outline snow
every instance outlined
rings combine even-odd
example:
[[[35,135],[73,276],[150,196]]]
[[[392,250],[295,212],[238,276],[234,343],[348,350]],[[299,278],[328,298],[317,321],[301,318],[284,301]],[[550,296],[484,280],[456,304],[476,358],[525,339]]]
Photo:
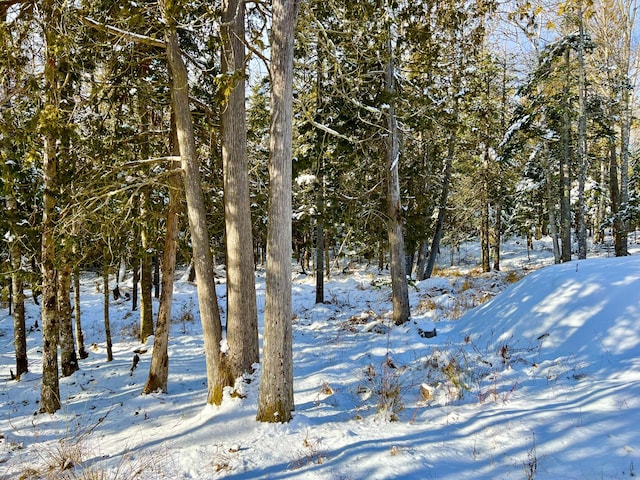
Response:
[[[102,321],[102,278],[88,272],[82,277],[82,317],[89,358],[81,361],[81,371],[61,380],[62,410],[54,415],[37,414],[41,371],[40,331],[32,328],[28,337],[30,371],[18,382],[9,379],[9,369],[14,367],[12,322],[4,308],[0,315],[0,478],[249,479],[512,479],[619,479],[634,476],[640,453],[640,257],[594,258],[550,267],[552,255],[547,242],[526,253],[523,243],[510,242],[503,251],[503,272],[477,273],[474,246],[458,254],[459,267],[439,270],[445,274],[410,286],[412,321],[400,327],[390,324],[390,282],[387,274],[363,267],[333,276],[325,282],[326,304],[315,305],[314,278],[298,274],[293,279],[295,390],[296,410],[289,424],[263,424],[255,421],[260,371],[237,381],[235,392],[228,388],[221,407],[206,406],[206,376],[194,284],[177,281],[171,334],[169,393],[140,396],[148,371],[152,345],[140,345],[134,335],[138,314],[130,311],[130,303],[111,302],[111,328],[114,335],[114,360],[107,364]],[[259,272],[257,282],[259,312],[264,309],[264,274]],[[38,306],[27,301],[28,328],[39,318]],[[217,286],[223,312],[226,288],[223,279]],[[141,350],[139,366],[131,372],[134,350]],[[425,335],[436,328],[436,337]]]

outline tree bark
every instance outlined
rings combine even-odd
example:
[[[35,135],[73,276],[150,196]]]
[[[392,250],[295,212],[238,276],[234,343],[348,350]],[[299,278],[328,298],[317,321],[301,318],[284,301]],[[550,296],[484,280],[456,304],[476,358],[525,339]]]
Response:
[[[482,173],[481,200],[482,204],[481,223],[481,263],[483,272],[490,272],[490,240],[489,225],[490,225],[489,216],[489,146],[485,138],[483,158]]]
[[[179,229],[180,195],[180,189],[179,179],[172,176],[169,181],[169,202],[166,227],[166,234],[163,255],[163,271],[160,301],[150,369],[148,379],[142,393],[147,394],[159,391],[167,394],[169,360],[168,351],[168,343],[172,309],[177,243]]]
[[[57,314],[55,257],[56,253],[55,228],[57,176],[57,152],[55,136],[57,117],[45,119],[49,122],[44,134],[43,171],[43,215],[41,225],[42,232],[41,238],[42,302],[41,314],[42,318],[43,354],[42,363],[42,376],[40,413],[55,413],[61,406],[59,384],[58,357],[58,333],[59,327]],[[45,17],[44,25],[45,47],[44,75],[45,83],[43,112],[49,112],[49,116],[60,110],[60,91],[57,68],[59,35],[55,23],[61,7],[57,0],[45,0],[42,6]]]
[[[152,298],[152,256],[150,252],[151,246],[148,222],[149,214],[148,210],[149,198],[149,193],[147,189],[143,189],[140,198],[140,213],[141,223],[140,236],[142,251],[140,257],[140,280],[141,290],[139,315],[140,323],[140,343],[146,343],[148,337],[154,334]]]
[[[253,246],[247,155],[245,93],[245,55],[244,40],[245,34],[244,19],[244,0],[224,0],[221,25],[222,49],[222,71],[235,81],[221,115],[221,128],[225,213],[227,292],[227,322],[228,364],[231,376],[236,378],[247,372],[253,371],[253,364],[259,362],[259,349],[254,264],[252,256],[247,254]]]
[[[110,298],[109,278],[110,264],[110,254],[108,246],[104,246],[103,249],[103,317],[105,332],[105,337],[107,353],[107,362],[113,361],[112,342],[110,324],[109,304]]]
[[[614,245],[614,251],[616,256],[623,256],[627,254],[626,243],[626,230],[620,214],[621,196],[618,175],[618,163],[617,152],[615,143],[611,140],[610,145],[609,176],[609,190],[610,196],[611,212],[613,219],[613,226],[612,230]]]
[[[292,166],[292,119],[294,31],[300,0],[272,0],[271,64],[271,92],[270,109],[271,115],[269,176],[270,180],[267,234],[267,254],[264,323],[263,362],[259,393],[257,421],[287,423],[291,419],[294,408],[293,381],[291,276],[292,242],[292,213],[291,196]]]
[[[61,372],[63,377],[69,376],[79,369],[78,360],[75,349],[72,317],[70,297],[71,277],[71,267],[68,263],[68,258],[63,258],[65,264],[60,266],[57,273],[57,305],[60,324],[59,337],[61,354],[60,356]]]
[[[571,261],[572,250],[571,241],[571,150],[571,122],[569,114],[569,105],[568,98],[565,98],[563,108],[563,126],[561,138],[563,153],[560,163],[561,193],[561,211],[562,262],[567,262]],[[570,50],[567,48],[564,55],[566,74],[566,89],[569,90],[570,78]]]
[[[73,269],[74,299],[74,309],[75,331],[76,348],[77,348],[79,358],[84,359],[88,357],[84,344],[84,337],[81,322],[81,306],[80,283],[80,273],[79,266],[76,264]]]
[[[578,249],[578,259],[584,259],[587,257],[587,240],[585,214],[586,216],[585,195],[585,186],[588,163],[587,146],[587,118],[586,91],[587,87],[586,82],[585,55],[584,9],[580,1],[579,12],[579,33],[578,56],[578,85],[579,93],[578,97],[579,109],[578,132],[578,146],[577,150],[579,163],[578,190],[577,227]]]
[[[317,180],[318,184],[317,188],[316,203],[317,212],[316,219],[316,242],[315,263],[316,285],[315,290],[316,294],[315,301],[316,304],[324,302],[324,261],[325,257],[324,206],[324,181],[323,162],[321,158],[318,170]]]
[[[28,364],[26,336],[24,290],[22,276],[22,252],[20,246],[20,239],[15,231],[13,240],[9,243],[9,250],[11,270],[11,290],[13,297],[13,313],[14,341],[16,364],[16,371],[15,376],[16,380],[20,380],[21,374],[28,372]],[[17,201],[10,188],[6,197],[7,216],[14,226],[17,219]]]
[[[390,98],[387,115],[386,160],[387,194],[388,211],[387,228],[390,248],[393,310],[393,320],[396,325],[404,324],[409,320],[410,314],[405,259],[403,227],[402,222],[402,211],[399,176],[399,146],[397,122],[394,103],[395,89],[395,69],[393,55],[393,42],[391,36],[391,26],[387,25],[387,61],[385,79],[385,89]]]
[[[194,266],[196,271],[196,276],[199,308],[204,340],[208,387],[207,403],[219,405],[222,401],[223,388],[229,384],[231,380],[223,364],[220,343],[222,339],[222,331],[214,279],[214,266],[212,253],[210,247],[206,221],[206,213],[200,179],[200,175],[189,98],[188,75],[179,47],[176,27],[172,12],[166,10],[174,4],[167,5],[164,0],[160,0],[159,4],[166,23],[165,34],[167,60],[172,77],[171,90],[172,103],[175,114],[175,119],[187,207],[187,213],[191,234]]]
[[[502,213],[502,200],[501,198],[496,201],[495,208],[495,220],[493,234],[493,240],[491,243],[491,247],[493,251],[493,270],[500,271],[500,253],[501,247]]]

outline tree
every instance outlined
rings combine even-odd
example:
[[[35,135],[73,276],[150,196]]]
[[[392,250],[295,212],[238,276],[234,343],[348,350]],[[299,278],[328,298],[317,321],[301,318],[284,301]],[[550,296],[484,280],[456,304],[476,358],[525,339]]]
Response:
[[[150,368],[148,379],[142,392],[145,395],[159,390],[167,393],[169,357],[167,352],[171,317],[176,257],[177,241],[179,229],[180,194],[181,190],[177,175],[173,174],[169,180],[169,202],[166,226],[166,234],[163,255],[163,270],[160,303],[156,325],[156,331]]]
[[[222,48],[222,71],[227,78],[226,101],[221,112],[221,130],[226,234],[227,320],[228,364],[231,376],[236,378],[253,369],[252,365],[259,361],[258,327],[253,256],[246,254],[253,249],[247,158],[245,95],[245,51],[244,46],[245,30],[244,0],[224,0],[221,26]]]
[[[291,277],[292,214],[291,197],[292,159],[292,119],[294,32],[300,0],[272,0],[271,60],[270,65],[271,89],[270,111],[271,115],[269,175],[269,211],[267,237],[267,253],[263,356],[263,360],[258,403],[257,421],[287,423],[291,419],[294,408],[293,387],[292,330]]]
[[[222,331],[214,279],[214,264],[209,242],[204,201],[200,179],[199,165],[193,128],[193,122],[190,109],[188,74],[179,46],[176,23],[176,8],[181,8],[171,3],[159,0],[158,4],[166,25],[165,30],[165,41],[167,60],[172,79],[171,88],[172,103],[175,114],[175,119],[187,207],[187,211],[191,235],[194,266],[196,273],[199,309],[203,329],[208,385],[207,403],[219,405],[222,401],[223,389],[230,381],[224,366],[220,345],[222,338]]]
[[[396,325],[405,324],[409,319],[410,315],[407,279],[405,268],[405,257],[401,198],[400,194],[399,165],[400,156],[397,121],[395,110],[395,98],[396,93],[395,80],[396,71],[394,64],[394,41],[392,37],[391,16],[391,9],[389,5],[386,16],[387,56],[385,78],[385,93],[389,99],[387,111],[386,166],[388,215],[387,226],[391,257],[392,298],[393,302],[393,320]]]
[[[43,371],[41,391],[40,411],[44,413],[54,413],[61,407],[60,399],[58,361],[58,344],[59,326],[56,296],[57,292],[56,275],[56,240],[55,236],[57,176],[58,162],[56,145],[60,135],[61,109],[60,101],[61,83],[59,68],[64,59],[62,22],[64,18],[64,4],[57,0],[47,0],[42,3],[45,54],[44,52],[44,80],[45,84],[44,105],[40,115],[40,128],[44,138],[43,159],[43,206],[41,251],[42,275],[42,301]]]

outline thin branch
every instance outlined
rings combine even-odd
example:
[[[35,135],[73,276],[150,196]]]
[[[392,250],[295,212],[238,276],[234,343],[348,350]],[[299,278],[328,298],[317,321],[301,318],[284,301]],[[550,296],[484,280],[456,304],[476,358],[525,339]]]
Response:
[[[164,41],[151,37],[130,32],[110,25],[102,24],[90,18],[81,16],[80,20],[84,25],[101,31],[113,35],[121,37],[132,42],[139,43],[160,48],[165,49],[166,45]]]
[[[126,167],[133,167],[145,164],[154,163],[158,163],[166,161],[180,161],[180,156],[162,156],[164,157],[159,157],[137,160],[125,163],[121,166]]]

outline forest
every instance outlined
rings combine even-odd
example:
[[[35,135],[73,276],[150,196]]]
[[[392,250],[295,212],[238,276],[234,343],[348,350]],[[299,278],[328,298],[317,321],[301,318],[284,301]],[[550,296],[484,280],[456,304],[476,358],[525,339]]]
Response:
[[[12,367],[1,374],[18,383],[40,360],[38,414],[55,414],[65,406],[60,384],[75,376],[91,353],[83,334],[82,278],[93,274],[99,277],[106,362],[114,361],[111,321],[125,300],[136,319],[135,340],[149,350],[148,375],[141,390],[145,396],[168,392],[171,322],[175,314],[176,271],[182,271],[194,287],[206,369],[206,405],[221,405],[229,389],[242,396],[236,381],[259,372],[255,420],[286,424],[294,418],[294,326],[296,318],[293,279],[302,274],[313,280],[316,306],[332,303],[324,283],[360,267],[388,274],[391,305],[388,326],[403,327],[416,317],[412,288],[434,277],[443,265],[452,266],[470,244],[477,245],[477,273],[500,275],[507,248],[517,237],[530,253],[544,241],[554,265],[597,255],[628,256],[640,216],[637,128],[637,83],[640,63],[636,0],[424,0],[409,2],[390,0],[296,0],[200,2],[196,0],[120,1],[0,0],[0,189],[5,213],[0,218],[0,297],[11,318]],[[43,332],[37,360],[28,356],[29,307],[39,307],[35,328]],[[264,298],[255,286],[264,280]]]

